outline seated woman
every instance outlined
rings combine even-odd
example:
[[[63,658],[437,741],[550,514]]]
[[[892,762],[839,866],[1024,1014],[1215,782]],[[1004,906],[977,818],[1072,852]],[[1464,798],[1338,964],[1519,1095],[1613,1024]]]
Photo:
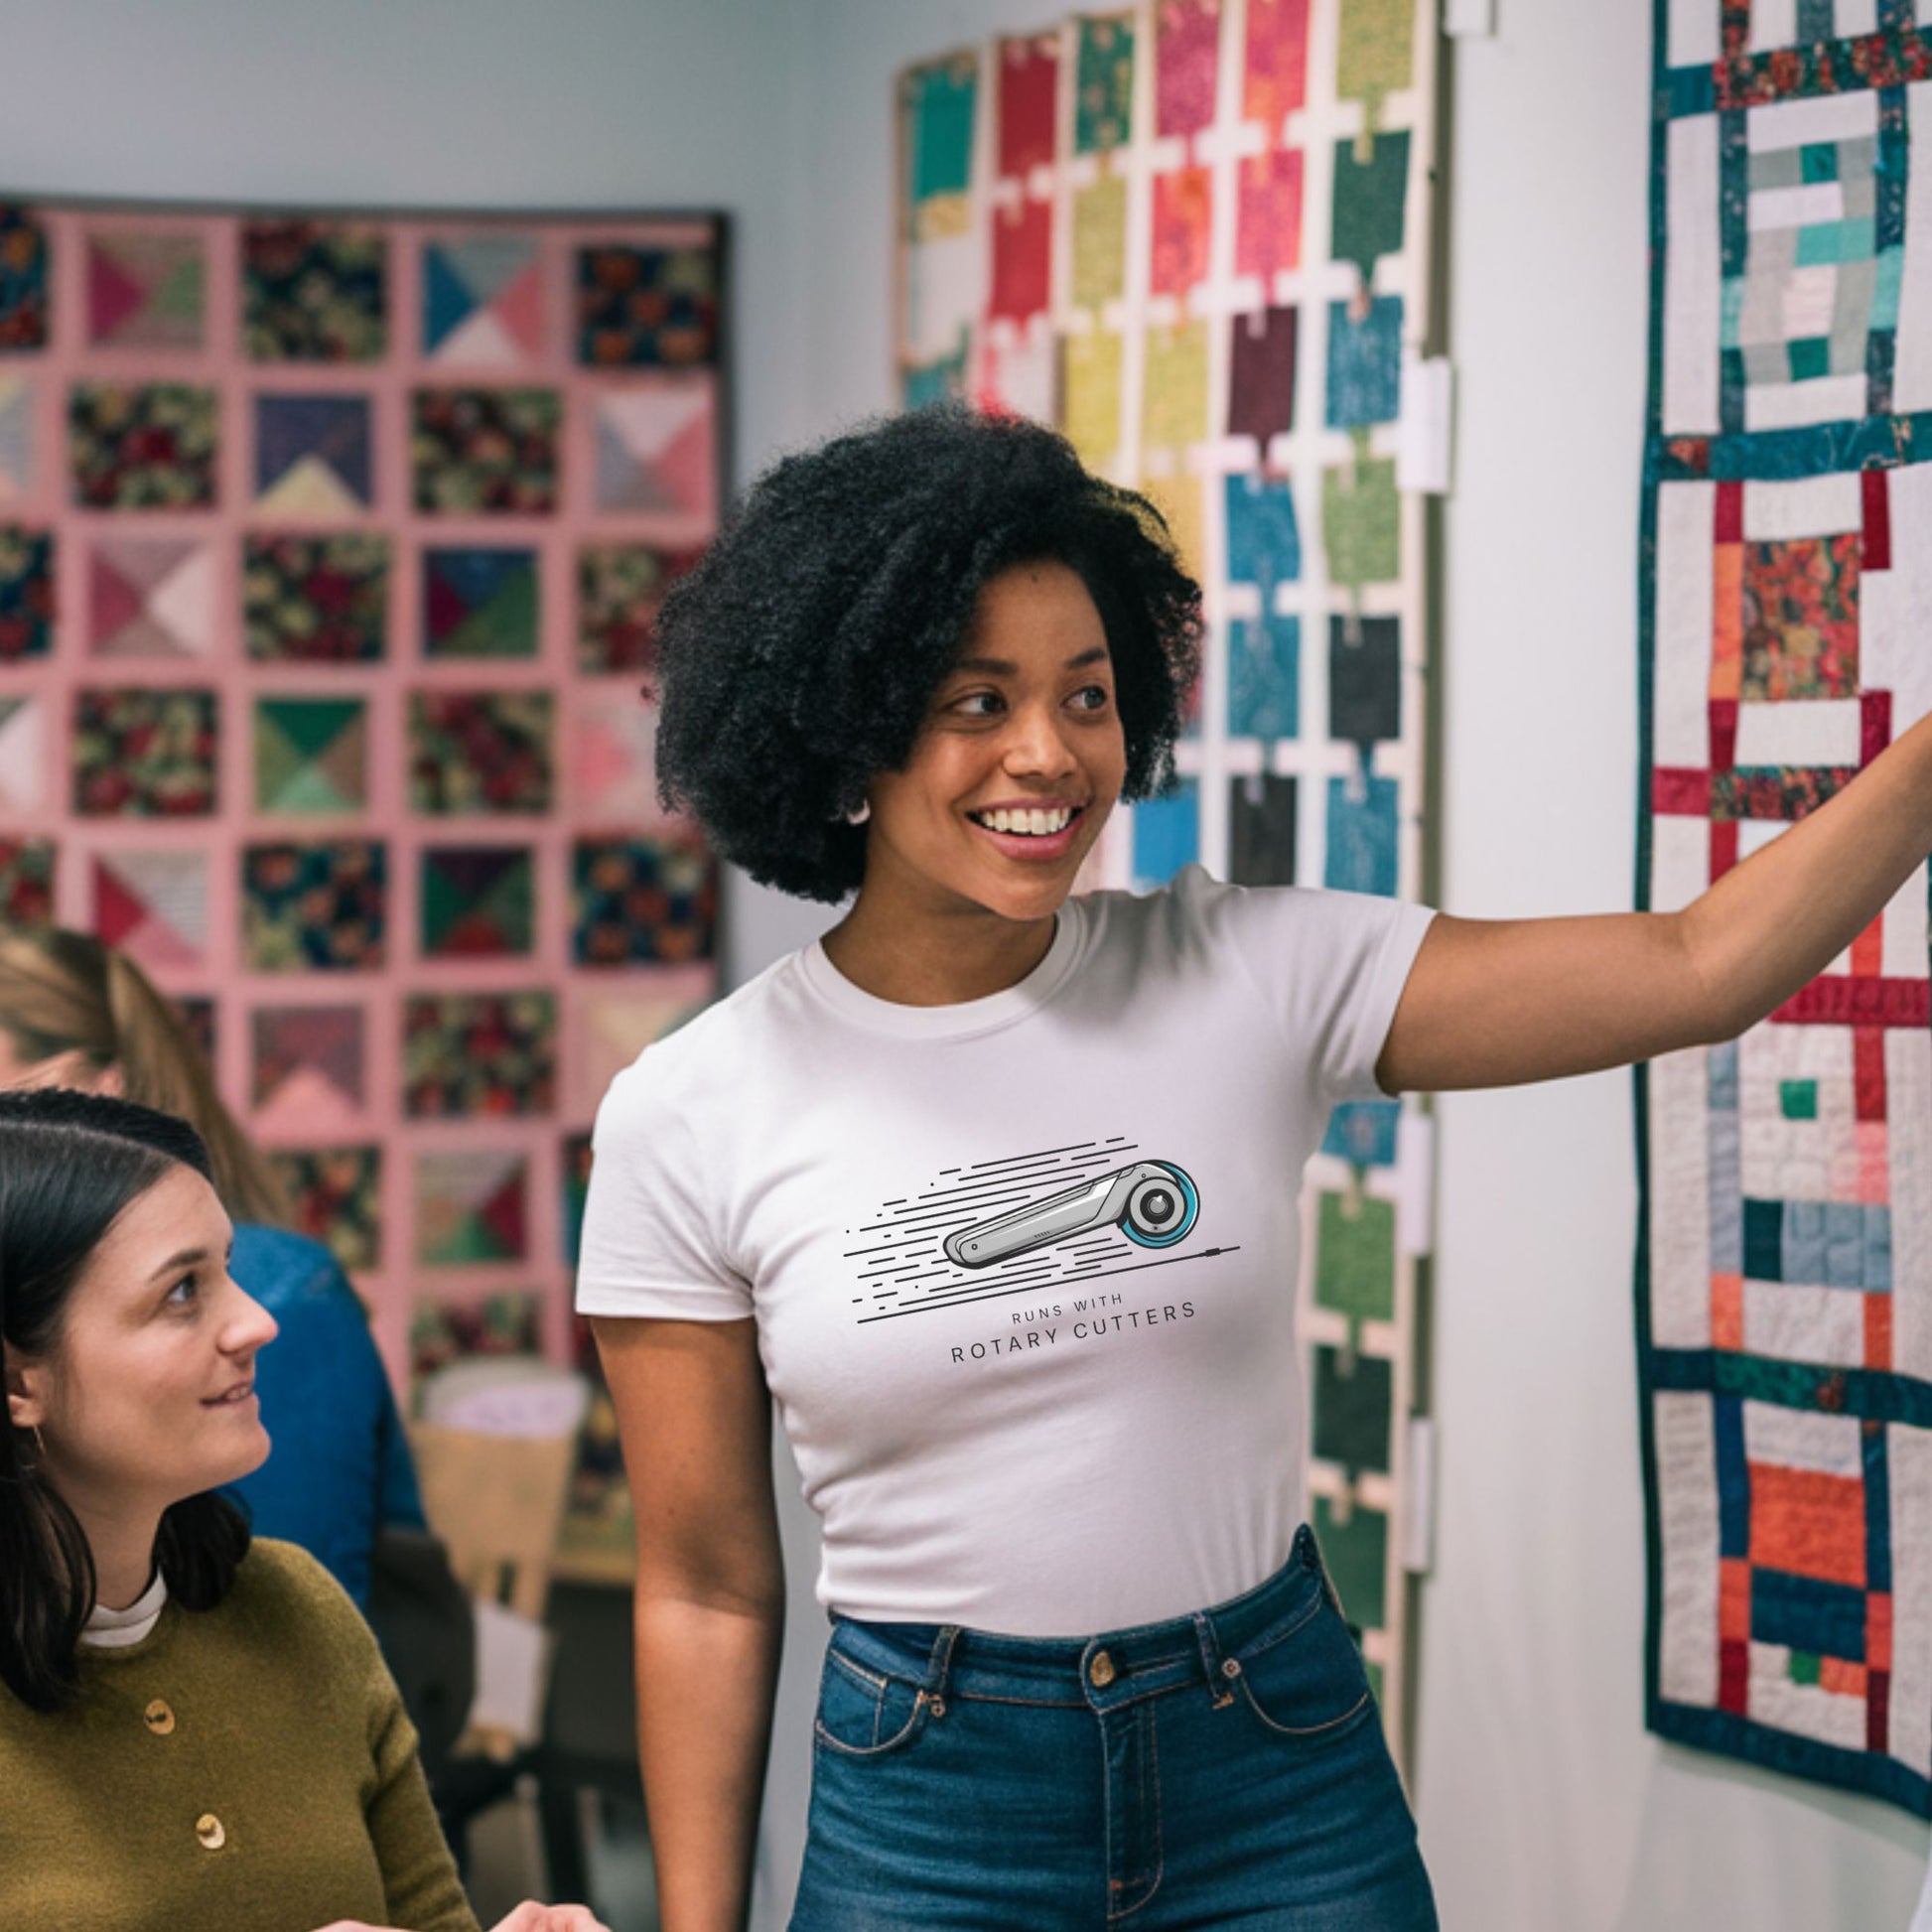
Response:
[[[293,1544],[252,1540],[242,1512],[216,1490],[257,1468],[270,1449],[255,1391],[257,1353],[276,1336],[276,1320],[229,1278],[232,1226],[213,1185],[207,1147],[184,1121],[108,1096],[46,1088],[0,1093],[0,1348],[9,1423],[0,1436],[0,1924],[74,1932],[310,1932],[318,1926],[475,1932],[476,1923],[432,1811],[409,1722],[367,1627],[326,1570]],[[524,1905],[496,1932],[604,1932],[586,1909]]]
[[[329,1248],[283,1227],[287,1209],[271,1170],[222,1105],[204,1057],[175,1012],[130,958],[86,933],[51,929],[0,936],[0,1087],[57,1085],[111,1093],[181,1116],[196,1127],[208,1149],[217,1191],[238,1219],[231,1273],[280,1325],[284,1343],[263,1366],[255,1390],[277,1451],[237,1488],[259,1533],[296,1542],[324,1562],[360,1608],[368,1609],[371,1554],[380,1527],[425,1528],[413,1460],[361,1303]]]

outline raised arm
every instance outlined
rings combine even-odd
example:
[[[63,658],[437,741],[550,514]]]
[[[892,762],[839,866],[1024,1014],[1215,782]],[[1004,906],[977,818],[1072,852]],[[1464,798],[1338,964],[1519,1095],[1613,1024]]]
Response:
[[[1858,937],[1932,850],[1932,718],[1900,738],[1837,795],[1725,876],[1681,912],[1500,921],[1437,918],[1416,959],[1376,1072],[1388,1092],[1485,1087],[1549,1079],[1628,1063],[1681,1047],[1734,1037],[1793,996]]]
[[[770,1471],[770,1410],[752,1320],[694,1321],[597,1316],[593,1326],[616,1406],[636,1522],[635,1660],[639,1749],[663,1932],[740,1932],[747,1917],[783,1624],[784,1581]]]

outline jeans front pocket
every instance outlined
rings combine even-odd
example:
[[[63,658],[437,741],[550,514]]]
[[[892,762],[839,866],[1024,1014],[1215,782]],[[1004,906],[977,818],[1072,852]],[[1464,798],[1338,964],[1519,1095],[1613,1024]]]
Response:
[[[1375,1710],[1363,1657],[1325,1584],[1312,1609],[1286,1629],[1268,1633],[1235,1656],[1232,1674],[1250,1711],[1270,1732],[1283,1737],[1316,1743],[1345,1735]]]
[[[881,1757],[911,1743],[924,1725],[930,1702],[917,1684],[890,1674],[882,1674],[841,1654],[835,1640],[825,1655],[814,1734],[824,1744],[848,1757]]]

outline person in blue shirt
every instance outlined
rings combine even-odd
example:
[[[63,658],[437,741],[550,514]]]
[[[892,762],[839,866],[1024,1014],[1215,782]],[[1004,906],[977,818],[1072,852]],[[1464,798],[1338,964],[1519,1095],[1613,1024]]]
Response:
[[[382,1527],[425,1529],[414,1466],[388,1379],[358,1298],[328,1247],[285,1227],[288,1209],[271,1169],[222,1104],[206,1060],[178,1013],[128,957],[93,936],[55,928],[0,934],[0,1087],[61,1086],[114,1094],[189,1120],[207,1144],[218,1193],[236,1225],[232,1278],[276,1318],[282,1338],[259,1358],[256,1388],[273,1450],[260,1469],[234,1485],[259,1534],[295,1542],[320,1560],[366,1611],[376,1536]]]

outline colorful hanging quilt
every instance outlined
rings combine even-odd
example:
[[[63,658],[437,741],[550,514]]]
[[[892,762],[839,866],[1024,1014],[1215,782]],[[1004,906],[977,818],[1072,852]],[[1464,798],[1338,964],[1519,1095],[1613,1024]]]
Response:
[[[722,475],[722,222],[711,217],[365,216],[39,205],[0,208],[0,921],[81,926],[124,946],[181,1002],[211,1048],[224,1096],[282,1173],[302,1225],[334,1248],[370,1302],[385,1354],[400,1369],[413,1325],[447,1354],[507,1333],[574,1357],[568,1294],[591,1115],[611,1074],[712,992],[716,866],[691,829],[657,808],[643,684],[658,602],[716,529]],[[600,1520],[599,1549],[621,1560],[622,1537]]]
[[[898,372],[907,405],[954,394],[1058,425],[1093,470],[1148,493],[1203,585],[1209,646],[1173,792],[1118,816],[1089,883],[1150,888],[1195,860],[1238,884],[1308,884],[1414,897],[1421,893],[1426,575],[1423,499],[1396,485],[1404,362],[1422,346],[1428,314],[1436,73],[1433,0],[1150,0],[925,63],[900,76],[901,180]],[[1392,1716],[1407,1700],[1404,1504],[1415,1378],[1416,1265],[1429,1246],[1430,1165],[1425,1111],[1389,1102],[1343,1107],[1309,1176],[1302,1308],[1311,1417],[1311,1513]]]
[[[1834,793],[1932,706],[1932,45],[1911,0],[1661,0],[1656,10],[1651,374],[1642,545],[1643,779],[1639,892],[1656,908],[1678,907]],[[1877,1796],[1932,1817],[1932,1049],[1927,872],[1924,868],[1818,980],[1735,1042],[1666,1056],[1638,1073],[1637,1098],[1645,1188],[1638,1308],[1649,1542],[1648,1722],[1661,1735]]]

